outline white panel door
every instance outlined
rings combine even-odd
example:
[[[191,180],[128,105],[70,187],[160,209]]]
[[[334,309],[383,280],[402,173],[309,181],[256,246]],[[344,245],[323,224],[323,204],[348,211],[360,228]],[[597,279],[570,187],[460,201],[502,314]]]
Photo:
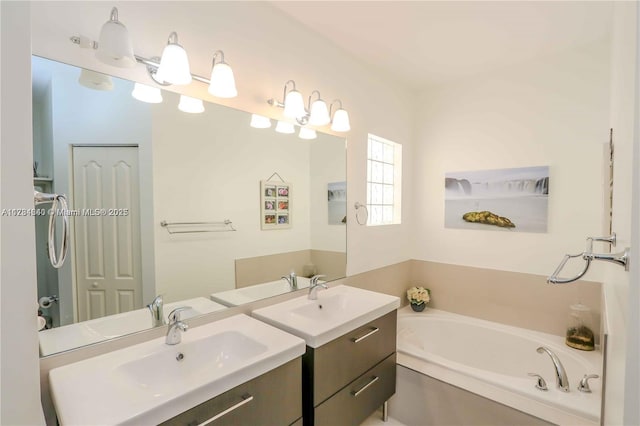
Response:
[[[73,147],[73,208],[78,215],[74,217],[75,253],[78,317],[82,321],[128,311],[142,307],[142,300],[139,190],[138,147],[101,146],[89,147]]]

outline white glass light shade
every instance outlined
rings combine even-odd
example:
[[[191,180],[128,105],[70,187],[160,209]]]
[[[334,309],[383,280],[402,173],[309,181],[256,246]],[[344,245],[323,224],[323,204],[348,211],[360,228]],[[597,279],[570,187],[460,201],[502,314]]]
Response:
[[[326,103],[323,100],[319,99],[312,103],[311,107],[309,120],[309,124],[315,126],[323,126],[327,124],[331,121]]]
[[[161,103],[163,99],[162,100],[161,89],[152,87],[139,83],[135,83],[134,88],[131,94],[136,99],[143,102],[150,103]]]
[[[295,133],[295,129],[294,124],[283,121],[278,121],[275,130],[277,132],[285,134],[291,134]]]
[[[97,90],[105,91],[109,91],[113,89],[113,83],[111,77],[107,75],[95,72],[90,70],[82,69],[78,81],[82,86],[92,89]]]
[[[298,136],[302,139],[311,140],[311,139],[315,139],[317,138],[317,134],[315,130],[306,127],[302,127],[301,126],[300,131]]]
[[[156,78],[167,83],[178,85],[185,85],[191,83],[192,79],[190,68],[186,51],[179,44],[167,44],[164,48],[160,62],[160,65],[156,74]]]
[[[256,128],[262,129],[271,127],[271,120],[267,117],[260,115],[256,114],[252,114],[251,119],[250,126]]]
[[[117,18],[117,9],[113,8],[110,20],[103,25],[100,33],[96,57],[105,64],[123,68],[130,68],[136,66],[131,40],[127,29]]]
[[[350,126],[349,117],[347,111],[343,109],[339,109],[335,111],[331,127],[331,130],[339,132],[345,132],[350,131]]]
[[[301,93],[296,90],[291,90],[286,94],[284,104],[284,116],[290,118],[299,118],[306,115],[303,98]]]
[[[232,98],[237,96],[237,91],[234,76],[231,68],[227,63],[219,62],[213,66],[210,79],[210,84],[208,89],[209,93],[216,97],[225,98]]]
[[[190,96],[181,95],[178,107],[178,109],[184,112],[189,113],[200,113],[204,112],[204,108],[203,101],[200,99],[189,97]]]

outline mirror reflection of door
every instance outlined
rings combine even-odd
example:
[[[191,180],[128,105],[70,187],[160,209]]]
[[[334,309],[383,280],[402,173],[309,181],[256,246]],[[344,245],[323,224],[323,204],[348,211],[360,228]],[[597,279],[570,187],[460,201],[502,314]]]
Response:
[[[74,218],[74,238],[75,244],[74,257],[78,318],[82,321],[142,308],[141,252],[140,233],[138,151],[137,146],[73,146],[73,207],[77,214]]]

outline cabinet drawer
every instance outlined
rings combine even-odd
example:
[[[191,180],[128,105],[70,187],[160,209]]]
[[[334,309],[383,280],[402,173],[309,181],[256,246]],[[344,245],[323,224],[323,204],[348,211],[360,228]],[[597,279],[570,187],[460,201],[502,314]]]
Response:
[[[186,425],[193,426],[205,423],[212,426],[231,425],[266,425],[270,426],[283,425],[290,425],[302,416],[301,399],[301,359],[297,358],[275,369],[234,388],[181,414],[166,421],[161,425]]]
[[[319,406],[315,408],[315,426],[351,426],[360,424],[395,393],[396,381],[396,354],[394,353],[373,368],[365,373],[339,392]]]
[[[396,334],[397,314],[395,310],[318,348],[308,348],[303,360],[306,369],[315,379],[312,384],[313,392],[313,406],[317,406],[336,392],[396,351]]]

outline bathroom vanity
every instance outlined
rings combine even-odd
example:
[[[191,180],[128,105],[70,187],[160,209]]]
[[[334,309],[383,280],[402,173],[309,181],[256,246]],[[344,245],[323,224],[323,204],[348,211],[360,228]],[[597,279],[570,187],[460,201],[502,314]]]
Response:
[[[317,300],[312,300],[305,296],[253,311],[253,316],[304,339],[306,343],[306,351],[302,358],[302,373],[303,417],[305,426],[344,426],[360,424],[395,393],[396,359],[396,310],[400,303],[397,297],[343,285],[339,285],[317,293]]]
[[[183,335],[180,342],[170,343],[167,337],[163,337],[50,370],[49,375],[51,391],[60,425],[105,424],[166,424],[170,425],[205,424],[289,425],[296,422],[302,416],[301,399],[301,357],[305,350],[305,341],[245,315],[240,314],[193,328]]]
[[[359,424],[393,395],[396,387],[396,310],[380,317],[317,348],[307,346],[306,352],[302,359],[303,365],[303,406],[305,425],[349,426]]]
[[[301,358],[297,358],[256,378],[242,384],[162,423],[162,426],[200,425],[205,423],[209,425],[292,425],[302,418],[302,414],[300,397],[302,391],[301,370]],[[278,392],[273,392],[274,384],[278,385]]]

